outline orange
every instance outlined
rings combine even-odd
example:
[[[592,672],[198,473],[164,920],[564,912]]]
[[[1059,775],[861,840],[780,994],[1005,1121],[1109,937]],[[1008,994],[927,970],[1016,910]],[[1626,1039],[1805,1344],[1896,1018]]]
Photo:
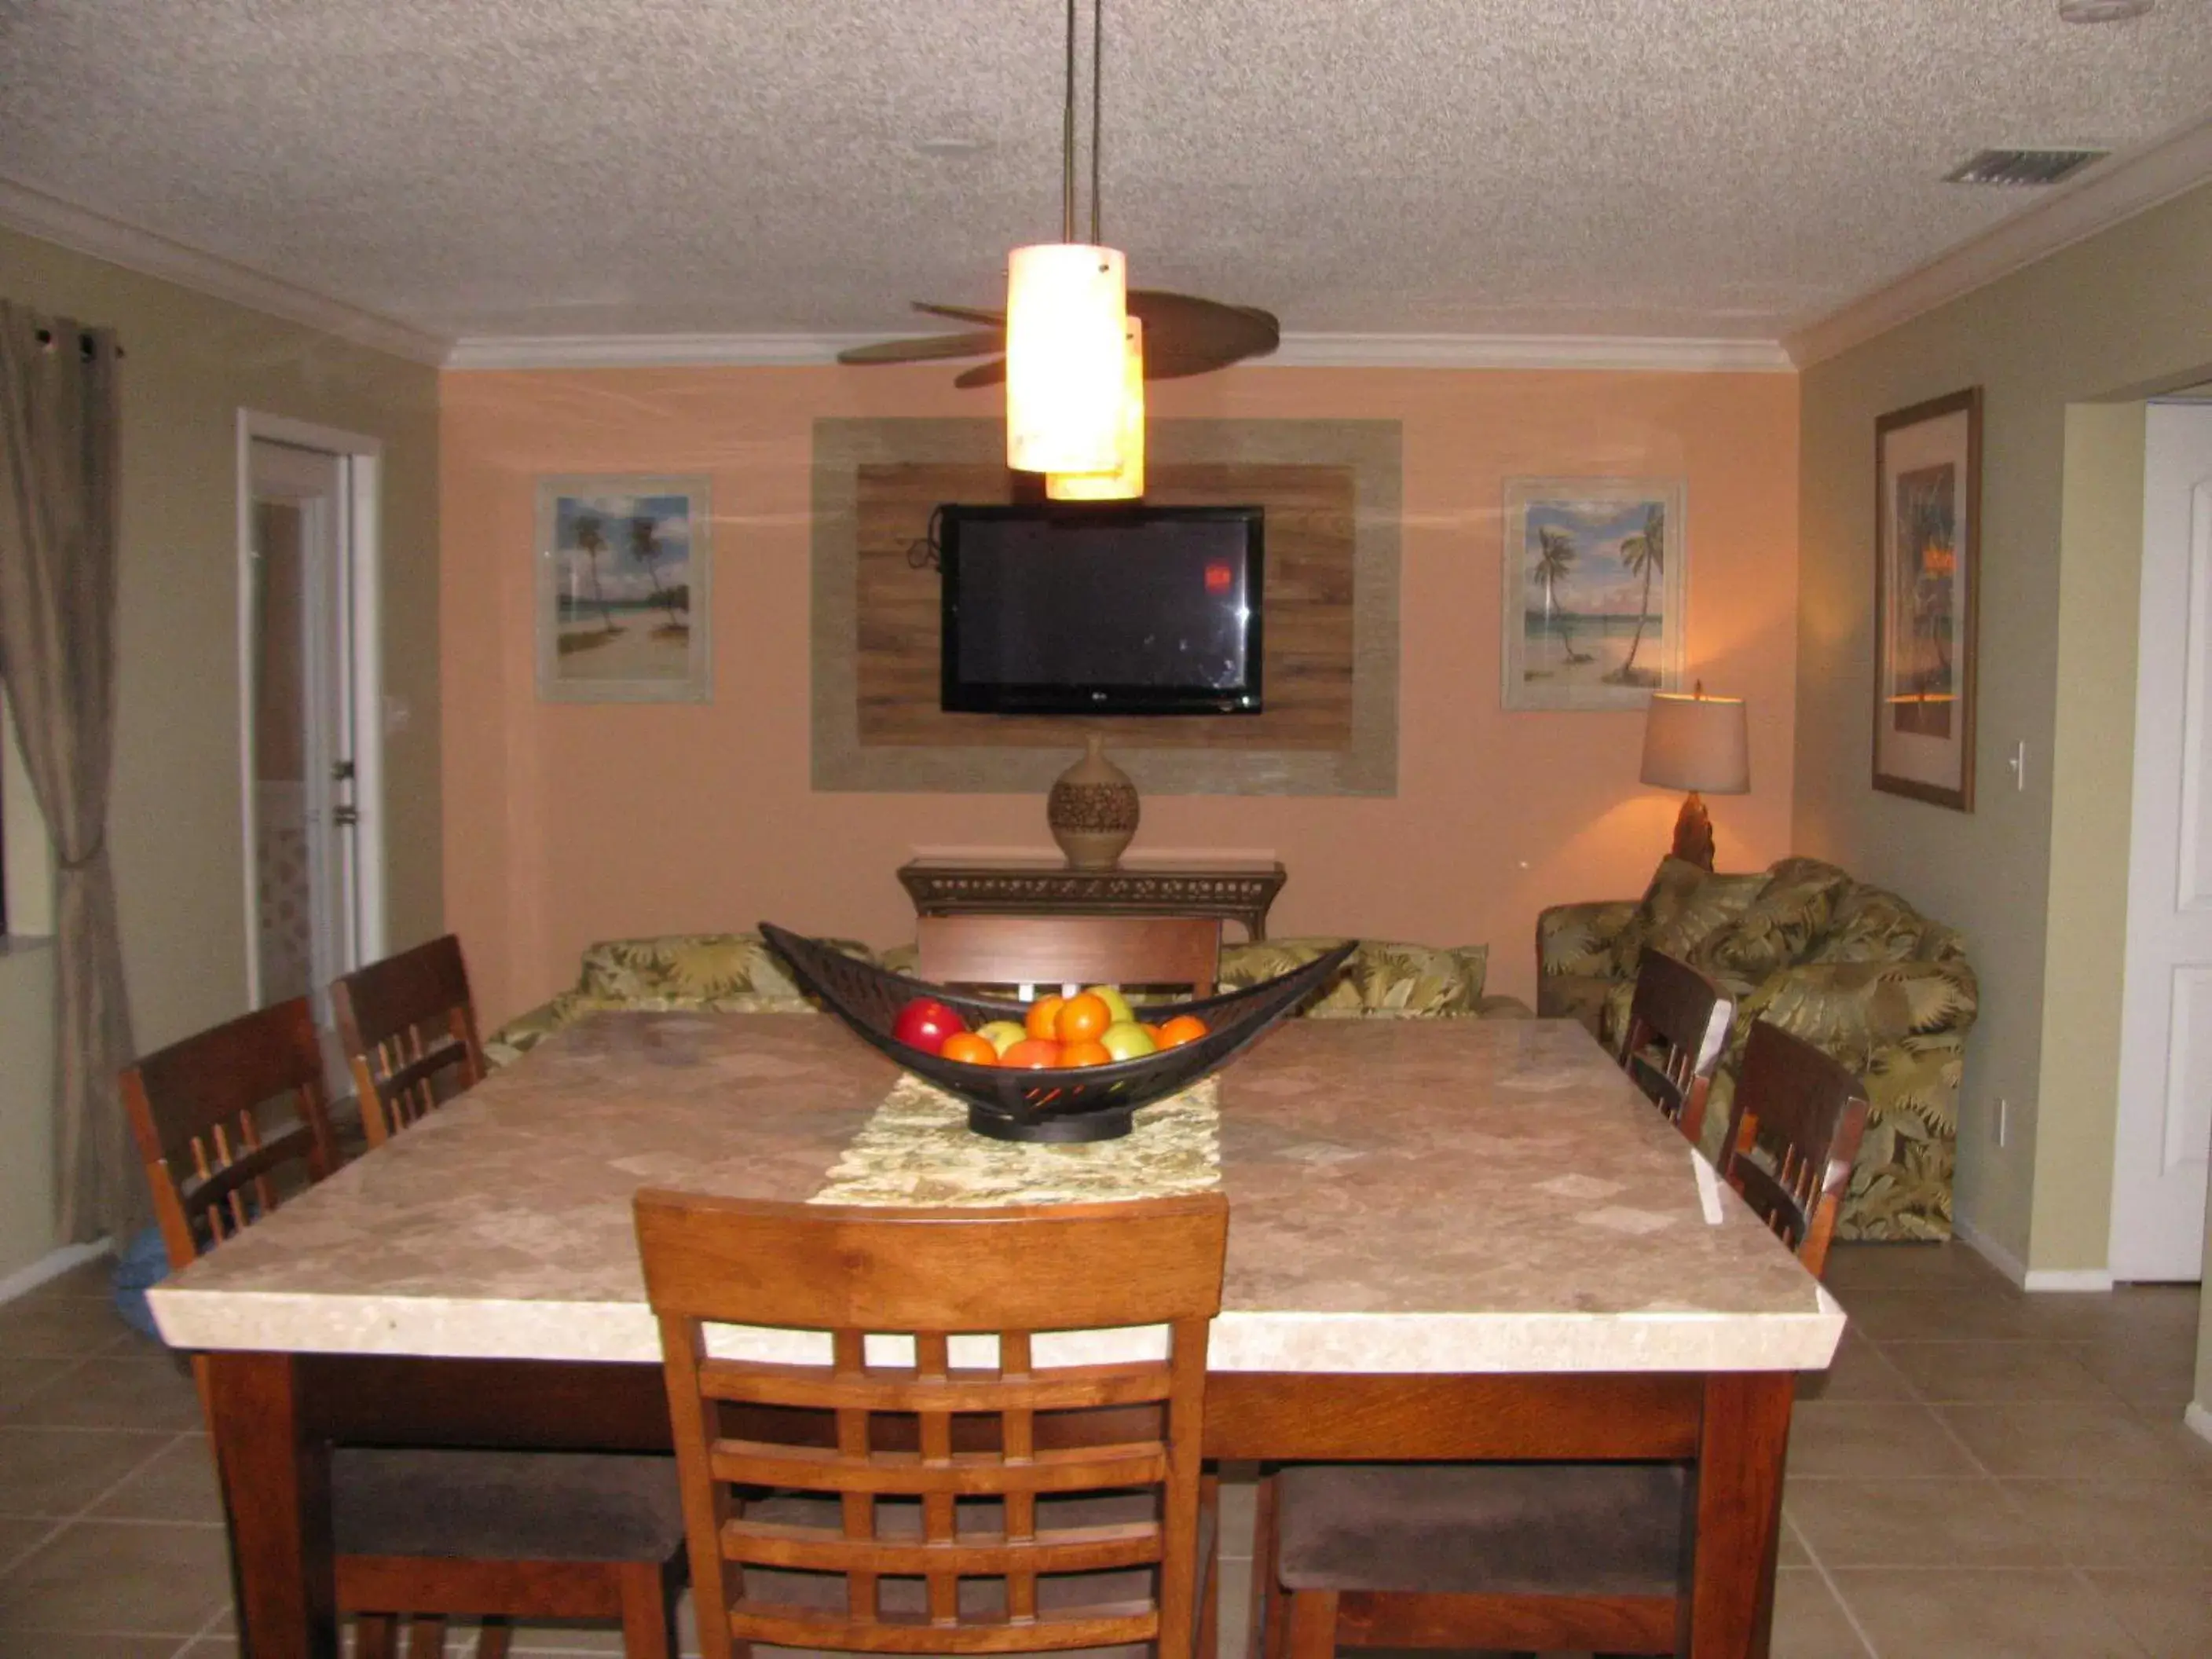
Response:
[[[941,1057],[952,1060],[983,1066],[997,1066],[1000,1060],[998,1050],[988,1038],[969,1032],[960,1032],[947,1037],[939,1051]]]
[[[1170,1048],[1183,1045],[1206,1035],[1208,1029],[1203,1021],[1194,1015],[1177,1015],[1165,1022],[1158,1030],[1157,1041],[1160,1048]]]
[[[1032,1038],[1051,1041],[1057,1040],[1057,1018],[1066,999],[1056,994],[1038,999],[1030,1006],[1024,1022],[1025,1029]]]
[[[1062,1042],[1085,1042],[1096,1040],[1112,1022],[1111,1010],[1103,999],[1086,992],[1064,1000],[1056,1012],[1056,1035]]]
[[[1103,1043],[1092,1039],[1066,1042],[1062,1044],[1059,1065],[1065,1068],[1085,1067],[1112,1063],[1113,1056]]]
[[[1047,1039],[1030,1038],[1012,1045],[1000,1056],[1000,1064],[1003,1066],[1023,1069],[1047,1069],[1060,1065],[1060,1044]]]

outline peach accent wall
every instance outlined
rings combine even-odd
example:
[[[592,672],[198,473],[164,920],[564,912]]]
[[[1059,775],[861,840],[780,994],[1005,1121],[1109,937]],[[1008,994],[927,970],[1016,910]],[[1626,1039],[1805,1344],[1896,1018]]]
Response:
[[[978,416],[998,407],[989,394],[957,392],[942,368],[447,372],[443,394],[442,642],[447,915],[465,941],[483,1014],[497,1023],[574,981],[579,950],[597,938],[750,927],[759,918],[885,945],[912,937],[912,912],[893,872],[918,849],[1051,850],[1040,796],[813,793],[809,784],[808,570],[811,422],[818,416]],[[1133,852],[1273,852],[1291,872],[1271,919],[1275,935],[1335,932],[1492,947],[1491,988],[1534,1000],[1534,919],[1546,903],[1638,893],[1668,840],[1679,797],[1638,785],[1638,714],[1504,714],[1498,696],[1502,482],[1513,475],[1686,476],[1690,668],[1712,688],[1750,699],[1753,793],[1713,801],[1721,867],[1757,867],[1789,849],[1797,585],[1797,385],[1790,374],[1253,368],[1152,387],[1153,411],[1166,417],[1396,418],[1404,427],[1400,791],[1395,799],[1148,797]],[[538,474],[623,471],[713,476],[715,700],[708,706],[541,705],[532,679],[533,486]]]

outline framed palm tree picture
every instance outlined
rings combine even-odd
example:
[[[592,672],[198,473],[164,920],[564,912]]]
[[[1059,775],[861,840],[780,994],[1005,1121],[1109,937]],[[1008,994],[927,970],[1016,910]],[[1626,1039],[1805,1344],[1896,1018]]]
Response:
[[[1505,487],[1502,628],[1502,701],[1507,710],[1642,709],[1654,690],[1679,689],[1682,672],[1686,571],[1684,481],[1678,479],[1532,478],[1508,480]]]
[[[710,505],[705,477],[615,475],[541,478],[538,485],[538,680],[540,700],[578,702],[711,702]]]
[[[1873,787],[1962,811],[1972,811],[1975,750],[1981,391],[1972,387],[1881,416],[1876,422],[1875,618]]]

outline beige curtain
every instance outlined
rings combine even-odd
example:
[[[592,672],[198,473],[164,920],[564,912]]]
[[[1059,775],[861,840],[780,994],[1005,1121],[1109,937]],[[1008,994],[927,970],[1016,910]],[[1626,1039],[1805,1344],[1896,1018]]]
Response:
[[[57,1171],[60,1240],[122,1239],[140,1223],[149,1206],[116,1089],[117,1073],[133,1058],[106,828],[116,689],[117,535],[119,453],[116,341],[112,331],[84,329],[70,319],[46,318],[0,299],[0,673],[35,794],[52,842],[56,859]]]

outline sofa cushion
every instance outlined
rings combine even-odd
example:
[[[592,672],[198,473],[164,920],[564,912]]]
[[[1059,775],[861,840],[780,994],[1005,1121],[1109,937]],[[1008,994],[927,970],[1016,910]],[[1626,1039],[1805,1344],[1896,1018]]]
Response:
[[[1850,879],[1841,872],[1812,860],[1787,860],[1776,867],[1757,895],[1741,913],[1708,934],[1688,955],[1689,964],[1717,979],[1754,985],[1775,971],[1801,963],[1828,931],[1838,896]]]
[[[1900,897],[1883,889],[1853,882],[1838,894],[1827,933],[1814,945],[1807,962],[1841,963],[1907,962],[1919,958],[1929,924]]]
[[[1442,947],[1364,939],[1351,958],[1303,1012],[1312,1018],[1473,1018],[1480,1014],[1486,969],[1487,946]],[[1334,938],[1305,938],[1224,945],[1221,951],[1218,985],[1224,991],[1246,988],[1313,962],[1343,941]]]
[[[1770,878],[1765,872],[1722,875],[1670,855],[1662,860],[1630,921],[1614,941],[1613,972],[1632,977],[1646,948],[1682,959],[1720,926],[1743,913]]]
[[[756,933],[672,935],[599,942],[585,950],[577,990],[586,995],[623,999],[638,1006],[641,999],[668,998],[695,1006],[732,997],[756,997],[797,1009],[808,1005],[781,961]],[[866,962],[874,959],[867,946],[831,938],[822,942]]]

